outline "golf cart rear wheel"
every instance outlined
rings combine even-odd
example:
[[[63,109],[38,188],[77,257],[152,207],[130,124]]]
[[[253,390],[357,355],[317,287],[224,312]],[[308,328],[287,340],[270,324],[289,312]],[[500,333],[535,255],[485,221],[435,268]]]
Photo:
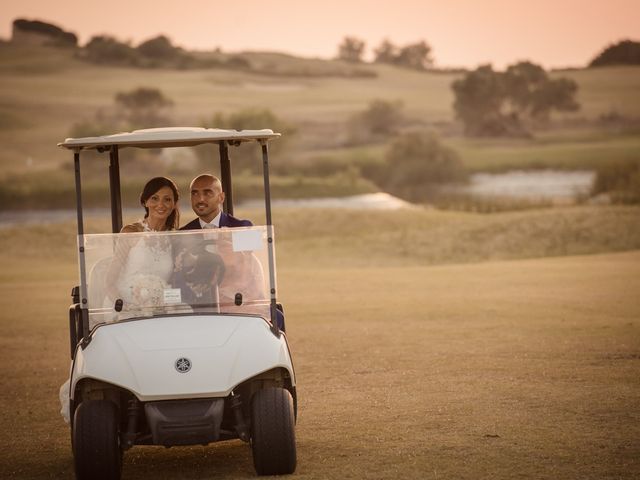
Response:
[[[112,402],[104,400],[83,401],[75,411],[73,426],[73,446],[76,477],[79,480],[89,479],[102,480],[119,480],[121,475],[122,461],[122,452],[119,445],[118,424],[118,412],[116,407]]]
[[[296,467],[296,453],[293,404],[292,397],[288,390],[281,388],[266,388],[256,392],[253,397],[252,406],[252,413],[251,444],[255,469],[258,475],[277,475],[293,473]]]

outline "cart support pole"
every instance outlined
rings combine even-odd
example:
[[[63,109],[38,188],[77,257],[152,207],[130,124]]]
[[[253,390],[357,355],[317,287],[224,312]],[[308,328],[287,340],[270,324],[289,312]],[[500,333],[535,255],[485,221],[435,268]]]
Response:
[[[271,199],[269,173],[268,154],[268,147],[267,142],[263,140],[261,144],[262,149],[263,165],[264,191],[265,195],[265,207],[267,231],[269,270],[270,306],[270,314],[272,326],[272,331],[278,338],[280,335],[280,331],[277,324],[277,309],[276,290],[275,267],[275,254],[273,229],[271,209]]]
[[[76,197],[77,219],[77,230],[79,236],[83,235],[83,218],[82,203],[81,186],[80,163],[80,155],[79,150],[74,152],[74,165],[75,179]]]
[[[86,283],[86,273],[83,217],[81,187],[80,160],[80,153],[77,149],[74,153],[74,165],[76,193],[77,220],[78,240],[79,263],[80,277],[80,311],[83,329],[82,349],[89,344],[89,325]]]
[[[110,183],[111,217],[112,215],[112,233],[119,233],[122,227],[121,187],[120,186],[119,157],[118,147],[114,144],[110,149],[109,179]]]
[[[219,141],[219,147],[220,165],[222,189],[225,193],[224,210],[228,215],[233,215],[233,191],[231,177],[231,167],[229,155],[228,145],[226,141]]]

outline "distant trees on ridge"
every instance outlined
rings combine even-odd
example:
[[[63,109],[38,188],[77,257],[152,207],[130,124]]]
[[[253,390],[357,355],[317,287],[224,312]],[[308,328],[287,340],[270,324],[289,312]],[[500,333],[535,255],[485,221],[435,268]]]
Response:
[[[433,59],[431,56],[431,48],[425,41],[421,41],[403,46],[399,47],[391,43],[388,39],[384,39],[378,48],[374,49],[374,63],[379,63],[390,64],[416,70],[424,70],[430,68],[433,64]],[[363,40],[350,36],[346,36],[338,47],[338,59],[354,63],[357,62],[362,62],[366,44]]]
[[[640,65],[640,42],[629,40],[624,40],[607,47],[590,62],[589,67],[593,67],[613,65]]]

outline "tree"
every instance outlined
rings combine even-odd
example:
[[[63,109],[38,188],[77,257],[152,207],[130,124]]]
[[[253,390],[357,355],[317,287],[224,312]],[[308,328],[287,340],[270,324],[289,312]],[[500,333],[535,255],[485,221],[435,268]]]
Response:
[[[552,110],[561,111],[577,111],[580,107],[579,103],[575,100],[575,94],[577,93],[578,87],[575,81],[565,78],[560,78],[553,80],[548,80],[533,92],[533,96],[529,113],[533,118],[546,120],[549,116]]]
[[[375,54],[374,62],[379,63],[384,63],[391,64],[395,63],[395,59],[398,54],[398,48],[389,41],[388,39],[384,39],[378,48],[374,50],[374,56]]]
[[[562,78],[556,80],[550,79],[543,68],[530,62],[521,62],[508,67],[504,75],[505,89],[514,109],[535,119],[547,119],[553,109],[560,111],[576,111],[579,107],[574,98],[577,91],[577,85],[573,80]]]
[[[528,61],[524,61],[508,67],[504,74],[505,92],[508,92],[509,99],[515,108],[523,112],[530,107],[532,103],[534,95],[534,91],[538,89],[547,82],[548,78],[547,74],[543,68]]]
[[[418,70],[424,70],[433,64],[433,60],[431,57],[431,47],[424,41],[422,41],[399,48],[394,45],[386,38],[378,48],[374,50],[375,57],[374,61],[377,63],[386,63],[413,69]]]
[[[610,65],[640,65],[640,42],[629,40],[623,40],[614,45],[610,45],[590,62],[589,67],[594,67]]]
[[[414,44],[410,44],[401,48],[395,59],[397,65],[417,70],[424,70],[433,64],[432,58],[430,57],[431,49],[426,42],[422,41]]]
[[[452,87],[455,96],[454,107],[456,115],[464,124],[466,133],[470,135],[500,135],[505,133],[502,126],[501,109],[506,97],[505,87],[498,72],[493,70],[491,65],[484,65],[469,73],[463,78],[453,82]]]
[[[358,63],[362,62],[362,57],[364,52],[365,46],[365,42],[361,40],[354,37],[350,37],[346,36],[341,43],[338,48],[338,58],[345,61],[354,63]]]
[[[147,57],[160,60],[172,59],[181,53],[180,49],[173,46],[168,37],[161,35],[141,43],[137,48],[137,51],[144,56]]]
[[[130,45],[120,42],[113,37],[107,36],[93,36],[84,48],[84,55],[87,60],[100,64],[115,64],[136,65],[138,61],[138,56],[135,50]]]
[[[546,120],[552,111],[574,111],[580,108],[576,101],[577,85],[573,80],[565,78],[551,79],[543,68],[530,62],[520,62],[507,68],[505,72],[494,71],[490,65],[482,66],[452,83],[452,88],[455,96],[454,109],[457,116],[464,124],[466,134],[480,136],[529,136],[522,124],[522,119]]]

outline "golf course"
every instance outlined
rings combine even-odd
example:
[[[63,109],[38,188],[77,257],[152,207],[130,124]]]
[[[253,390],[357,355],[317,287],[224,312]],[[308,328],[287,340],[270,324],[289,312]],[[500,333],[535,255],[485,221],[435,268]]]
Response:
[[[453,110],[452,83],[464,76],[462,71],[414,71],[388,65],[367,64],[357,68],[337,60],[303,59],[276,53],[244,52],[240,57],[252,68],[151,68],[91,63],[74,49],[0,43],[0,214],[33,215],[36,222],[0,221],[0,362],[4,365],[0,391],[0,479],[74,478],[69,426],[59,414],[58,390],[69,375],[69,309],[72,288],[79,283],[76,222],[53,219],[53,210],[76,211],[72,154],[55,146],[74,134],[114,134],[124,123],[122,99],[141,88],[152,89],[165,102],[155,114],[170,126],[207,126],[245,116],[277,123],[246,128],[282,128],[284,136],[271,144],[273,199],[335,198],[384,190],[365,173],[389,161],[394,135],[427,131],[440,152],[452,150],[466,174],[534,170],[607,172],[626,189],[620,197],[591,191],[568,202],[449,203],[443,207],[410,198],[404,209],[382,210],[273,207],[279,299],[286,311],[287,333],[298,383],[297,466],[293,479],[414,479],[640,479],[640,207],[638,203],[640,144],[640,66],[550,70],[549,78],[567,78],[576,83],[579,111],[553,113],[528,136],[500,138],[465,136]],[[122,479],[218,479],[255,478],[250,446],[237,439],[205,446],[165,448],[139,445],[125,452]],[[124,224],[144,215],[137,196],[148,178],[166,174],[179,184],[181,225],[193,219],[188,188],[190,179],[205,170],[216,174],[217,163],[200,153],[170,157],[156,150],[123,149],[121,160]],[[108,207],[108,154],[82,153],[86,207],[86,233],[111,232],[110,216],[98,209]],[[262,173],[247,167],[245,154],[231,149],[237,216],[264,225],[264,212],[243,202],[262,197]],[[402,117],[397,132],[353,140],[351,128],[377,99],[396,106]],[[222,54],[201,52],[197,56],[213,63]]]

